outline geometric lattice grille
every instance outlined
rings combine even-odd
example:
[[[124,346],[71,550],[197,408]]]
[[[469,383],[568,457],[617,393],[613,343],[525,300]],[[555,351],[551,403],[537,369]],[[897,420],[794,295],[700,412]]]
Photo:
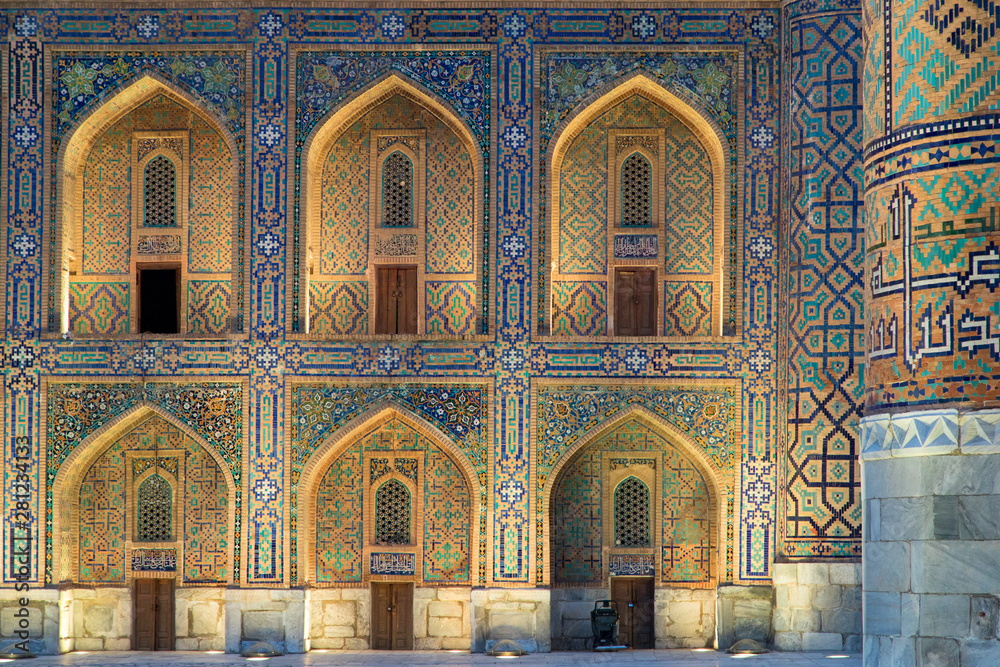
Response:
[[[172,162],[164,156],[158,156],[146,164],[144,175],[144,227],[176,227],[176,200],[175,196],[176,180],[175,168]]]
[[[411,502],[409,490],[402,484],[396,480],[389,480],[380,487],[376,494],[376,543],[382,545],[401,545],[410,544],[410,522]]]
[[[629,477],[619,484],[614,492],[615,545],[621,547],[650,547],[649,517],[650,509],[650,495],[647,486],[641,481],[634,477]]]
[[[170,541],[172,532],[171,527],[172,506],[170,485],[165,479],[158,475],[151,475],[140,485],[138,493],[138,541],[145,542]]]
[[[383,226],[392,227],[412,227],[412,180],[413,168],[410,159],[401,152],[397,151],[390,155],[384,162],[382,177]]]
[[[650,163],[639,153],[634,153],[623,162],[621,177],[621,227],[652,227],[651,209],[652,205],[651,191],[652,185],[652,171]]]

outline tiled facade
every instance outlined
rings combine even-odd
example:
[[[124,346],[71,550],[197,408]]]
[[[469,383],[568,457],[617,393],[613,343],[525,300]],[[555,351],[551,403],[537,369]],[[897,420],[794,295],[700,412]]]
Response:
[[[899,214],[930,239],[916,281],[990,253],[992,124],[961,145],[908,147],[891,113],[870,113],[893,89],[903,121],[925,123],[997,104],[986,74],[979,93],[941,83],[936,97],[907,92],[937,72],[907,62],[889,83],[879,73],[896,48],[872,49],[873,37],[895,29],[881,7],[848,0],[804,0],[784,4],[617,7],[583,3],[551,8],[177,7],[93,10],[16,8],[0,9],[2,80],[6,299],[4,544],[31,544],[25,571],[4,559],[3,580],[55,588],[86,618],[93,582],[114,583],[119,607],[142,563],[174,560],[180,596],[215,620],[177,632],[185,646],[228,648],[264,636],[288,649],[368,647],[371,581],[415,582],[423,647],[484,647],[510,629],[533,650],[582,646],[582,639],[550,622],[550,611],[572,626],[574,585],[587,601],[613,576],[639,572],[657,577],[657,647],[703,644],[736,622],[715,593],[723,585],[755,595],[772,584],[776,563],[858,562],[862,541],[858,432],[862,411],[948,397],[950,370],[928,374],[924,339],[908,367],[874,353],[870,331],[904,341],[902,300],[865,297],[865,262],[881,268],[886,289],[903,269]],[[173,545],[134,544],[129,506],[150,449],[183,504]],[[182,267],[180,334],[139,335],[136,262],[173,262]],[[991,282],[960,274],[947,286],[969,302],[967,317],[928,297],[920,303],[934,327],[943,312],[982,337],[947,358],[984,369],[978,390],[987,401]],[[417,334],[394,336],[376,333],[377,269],[398,265],[418,267]],[[656,270],[656,335],[615,338],[615,269]],[[649,490],[652,524],[648,548],[613,549],[614,489],[633,476]],[[403,486],[413,501],[408,545],[378,545],[374,498],[388,479]],[[625,162],[636,154],[648,163],[651,227],[629,226],[619,189]],[[396,154],[412,164],[412,229],[386,222],[385,165]],[[129,632],[111,626],[101,641],[77,627],[61,647],[119,648]],[[964,62],[989,44],[950,44],[932,62]],[[155,184],[148,165],[172,164],[174,189]],[[851,649],[859,631],[848,617],[830,629]],[[921,164],[956,163],[946,189]]]

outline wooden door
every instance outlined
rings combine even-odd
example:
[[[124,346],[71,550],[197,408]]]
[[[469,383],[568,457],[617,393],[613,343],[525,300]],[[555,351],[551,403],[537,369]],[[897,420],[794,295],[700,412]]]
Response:
[[[380,267],[377,274],[376,315],[375,332],[385,334],[417,334],[417,278],[416,267]]]
[[[376,650],[413,650],[413,586],[408,583],[387,583],[380,582],[372,584],[372,648]]]
[[[620,616],[618,641],[635,649],[654,649],[654,580],[650,577],[616,577],[611,580],[611,598],[616,601]]]
[[[139,651],[151,651],[174,650],[175,641],[174,632],[174,579],[137,579],[134,581],[133,614],[134,622],[132,648]]]
[[[615,274],[615,336],[653,336],[656,332],[656,286],[655,271],[648,269],[618,269]]]

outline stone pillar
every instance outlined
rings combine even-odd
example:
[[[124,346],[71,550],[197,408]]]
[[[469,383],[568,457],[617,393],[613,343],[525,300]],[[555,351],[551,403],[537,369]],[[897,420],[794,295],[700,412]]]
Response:
[[[913,664],[963,666],[1000,663],[997,620],[1000,597],[1000,297],[997,292],[1000,261],[998,126],[998,17],[994,5],[962,0],[945,5],[928,0],[909,3],[865,2],[865,141],[867,370],[861,456],[864,527],[863,605],[865,665]]]

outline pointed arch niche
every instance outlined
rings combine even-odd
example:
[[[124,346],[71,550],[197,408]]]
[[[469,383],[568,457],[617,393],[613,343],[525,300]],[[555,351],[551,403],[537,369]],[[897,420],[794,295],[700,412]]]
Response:
[[[303,467],[295,499],[298,584],[322,587],[365,587],[372,577],[396,579],[427,585],[472,585],[480,566],[480,513],[485,511],[483,489],[470,461],[444,433],[430,423],[395,403],[380,404],[337,430],[315,450]],[[408,491],[411,508],[396,507],[390,509],[410,512],[410,538],[406,544],[401,539],[380,542],[376,531],[375,496],[388,485]]]
[[[547,550],[541,583],[559,587],[608,587],[610,576],[642,574],[653,576],[657,587],[714,588],[724,577],[726,558],[726,487],[733,484],[732,474],[717,468],[699,447],[654,412],[635,405],[582,435],[556,462],[540,490],[540,517],[545,517],[542,541]],[[649,546],[615,544],[618,511],[647,511],[644,507],[616,507],[616,496],[627,486],[648,491],[648,515],[644,517],[627,517],[626,526],[649,525]]]
[[[602,89],[580,104],[557,129],[545,155],[549,264],[544,268],[547,287],[543,325],[552,337],[589,340],[638,335],[627,321],[641,317],[648,335],[672,339],[709,339],[723,335],[723,307],[729,300],[729,234],[731,199],[729,178],[730,145],[722,131],[710,117],[642,73]],[[638,172],[651,176],[650,189],[630,187]],[[638,224],[632,217],[648,205],[652,217],[648,224]],[[625,299],[635,304],[635,313],[627,308]]]
[[[362,90],[329,113],[305,139],[302,178],[302,226],[305,239],[297,259],[290,243],[289,266],[301,266],[298,277],[289,271],[290,290],[305,303],[296,326],[291,299],[287,299],[289,329],[318,338],[413,335],[385,328],[375,315],[393,299],[412,299],[418,337],[466,338],[480,333],[483,209],[485,174],[483,155],[468,126],[446,103],[400,73],[392,73]],[[414,287],[401,296],[386,288],[387,270],[414,270]],[[408,161],[412,172],[408,178],[396,167]],[[400,193],[407,195],[409,202],[396,201]]]
[[[129,585],[133,579],[148,576],[176,578],[178,586],[227,585],[234,581],[234,552],[236,521],[236,484],[229,467],[218,452],[188,427],[158,407],[143,402],[97,430],[76,447],[61,464],[52,483],[52,582],[69,582],[87,585]],[[171,538],[167,541],[142,542],[137,532],[138,489],[154,475],[164,478],[171,490]],[[164,562],[173,559],[174,569],[164,569]]]
[[[55,231],[52,251],[43,254],[58,265],[44,268],[44,294],[54,287],[58,334],[101,338],[139,335],[140,279],[142,270],[176,270],[177,335],[221,336],[230,334],[235,315],[240,246],[238,227],[240,153],[231,131],[194,96],[155,75],[146,74],[128,84],[81,119],[68,131],[55,159],[56,186]],[[173,169],[173,189],[151,178],[148,167],[169,164]]]

